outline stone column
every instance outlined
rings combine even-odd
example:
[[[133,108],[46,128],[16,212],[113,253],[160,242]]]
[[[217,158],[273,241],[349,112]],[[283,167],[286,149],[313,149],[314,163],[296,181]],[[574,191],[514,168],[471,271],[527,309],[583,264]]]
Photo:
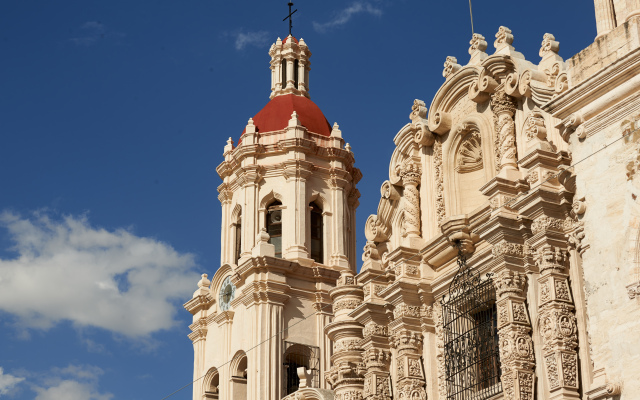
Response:
[[[513,171],[518,171],[517,158],[517,153],[514,117],[517,106],[516,100],[505,93],[503,85],[500,85],[491,97],[491,107],[497,120],[495,128],[496,132],[497,162],[500,171],[499,175],[504,178],[513,178]]]
[[[567,253],[564,249],[546,244],[539,248],[535,254],[535,262],[540,270],[539,285],[539,310],[540,332],[543,343],[543,362],[547,377],[549,392],[544,397],[552,400],[557,399],[579,399],[578,360],[576,349],[578,345],[576,317],[574,313],[575,309],[569,287],[566,269],[567,261]],[[548,217],[541,217],[546,222]]]
[[[612,0],[595,0],[595,10],[596,18],[597,34],[596,39],[606,34],[615,29],[616,25],[616,19]]]
[[[329,183],[330,187],[332,212],[333,212],[330,240],[331,244],[327,248],[330,252],[329,265],[349,269],[349,261],[346,255],[346,234],[344,225],[346,208],[348,205],[346,190],[350,185],[349,181],[345,178],[348,174],[343,168],[331,166],[331,177]]]
[[[533,400],[535,378],[534,373],[535,362],[533,344],[531,336],[531,325],[525,303],[526,294],[524,291],[526,283],[526,275],[517,271],[503,270],[494,279],[497,297],[497,303],[500,355],[502,374],[501,378],[505,400]]]
[[[407,399],[426,400],[425,381],[421,359],[423,337],[421,332],[410,329],[402,322],[394,324],[397,320],[394,320],[393,333],[391,340],[391,345],[396,349],[397,353],[395,361],[397,381],[397,391],[400,399]],[[417,310],[410,311],[406,304],[407,310],[400,311],[403,313],[407,311],[410,313]],[[418,307],[417,314],[419,318],[420,312]],[[394,316],[398,308],[397,306],[394,312]]]
[[[357,285],[354,275],[349,271],[344,271],[338,281],[338,285],[329,292],[333,301],[334,321],[325,327],[325,332],[334,343],[333,348],[334,353],[331,358],[332,366],[325,376],[335,392],[335,400],[359,400],[363,398],[365,367],[362,361],[362,349],[360,343],[363,336],[363,326],[348,314],[363,303],[363,290]]]
[[[420,164],[413,162],[407,162],[402,166],[400,175],[401,175],[404,186],[404,228],[408,237],[421,237],[420,197],[417,187],[420,183],[421,171]]]
[[[286,64],[287,81],[284,84],[287,89],[293,89],[295,88],[294,75],[294,60],[292,57],[291,59],[287,59]]]
[[[242,233],[241,246],[241,259],[251,255],[251,250],[255,244],[255,239],[260,230],[258,206],[259,206],[258,191],[259,193],[258,183],[261,177],[257,166],[246,166],[243,176],[244,205],[242,218],[243,224],[241,232]]]
[[[640,0],[627,0],[627,16],[626,14],[625,22],[629,20],[634,17],[640,16]]]
[[[328,389],[327,384],[325,380],[321,378],[324,373],[329,370],[331,363],[331,342],[325,333],[325,329],[332,321],[333,317],[330,297],[324,292],[316,292],[316,300],[313,304],[315,312],[317,332],[317,341],[320,353],[319,358],[320,367],[318,387]],[[309,383],[307,387],[312,387]]]

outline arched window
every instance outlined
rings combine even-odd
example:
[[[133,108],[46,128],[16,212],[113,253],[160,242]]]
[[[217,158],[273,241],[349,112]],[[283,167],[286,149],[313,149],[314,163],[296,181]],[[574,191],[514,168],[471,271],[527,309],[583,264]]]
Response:
[[[219,388],[219,375],[217,369],[213,368],[207,373],[205,380],[205,384],[204,399],[211,400],[218,400],[220,395]]]
[[[299,76],[299,72],[298,70],[299,66],[299,62],[296,58],[296,60],[294,60],[294,82],[296,90],[298,88]]]
[[[284,385],[283,390],[286,395],[290,394],[299,389],[300,380],[297,372],[298,368],[302,367],[311,372],[312,382],[308,382],[309,387],[318,387],[319,383],[319,348],[314,346],[309,346],[291,342],[285,342],[285,350],[283,360],[283,365],[284,369],[283,373]]]
[[[235,224],[235,248],[234,261],[237,266],[238,263],[241,255],[242,229],[242,220],[241,211],[238,216],[237,220]]]
[[[267,232],[270,236],[269,243],[274,245],[275,249],[275,257],[282,258],[282,202],[275,200],[277,201],[272,202],[267,209],[266,220],[266,226]]]
[[[287,70],[286,72],[287,66],[287,62],[286,60],[282,60],[281,65],[281,73],[282,89],[286,88],[287,84]]]
[[[322,210],[315,202],[310,204],[310,216],[311,238],[311,258],[319,263],[323,263],[323,255],[324,251],[323,246],[323,215]]]
[[[466,258],[460,248],[458,258],[459,270],[453,279],[447,296],[442,300],[445,366],[445,378],[447,390],[447,400],[488,399],[502,392],[499,350],[499,339],[497,325],[496,296],[495,288],[490,274],[484,279],[474,273],[466,263]]]
[[[237,353],[232,362],[231,366],[232,398],[235,400],[247,400],[247,382],[248,384],[247,370],[248,364],[246,354],[242,351]]]

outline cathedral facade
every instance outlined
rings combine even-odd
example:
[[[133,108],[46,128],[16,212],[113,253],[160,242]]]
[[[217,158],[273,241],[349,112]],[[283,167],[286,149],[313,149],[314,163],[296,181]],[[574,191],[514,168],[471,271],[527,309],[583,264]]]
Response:
[[[186,308],[193,316],[194,376],[193,399],[246,400],[327,400],[640,399],[640,184],[640,0],[595,0],[598,35],[593,44],[566,61],[558,55],[559,43],[551,33],[543,36],[538,60],[528,60],[515,48],[512,30],[500,26],[491,47],[480,33],[472,36],[467,64],[447,56],[443,72],[444,82],[428,106],[423,100],[408,102],[409,119],[395,136],[388,178],[382,182],[377,213],[367,218],[361,269],[356,269],[355,214],[360,194],[355,186],[362,176],[337,124],[331,126],[308,94],[310,48],[292,35],[271,45],[272,99],[247,125],[236,145],[230,137],[217,171],[224,182],[218,188],[222,209],[221,266],[210,280],[204,274]]]

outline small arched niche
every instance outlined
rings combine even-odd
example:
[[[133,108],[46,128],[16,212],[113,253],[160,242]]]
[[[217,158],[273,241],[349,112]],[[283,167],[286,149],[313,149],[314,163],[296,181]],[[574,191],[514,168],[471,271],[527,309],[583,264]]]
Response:
[[[238,351],[234,357],[230,366],[231,374],[232,395],[234,400],[247,400],[247,389],[248,379],[247,375],[248,362],[247,357],[244,351]]]
[[[483,139],[480,130],[476,124],[466,123],[458,130],[457,145],[452,148],[456,150],[453,158],[454,164],[453,171],[454,195],[456,202],[454,209],[456,214],[466,214],[471,212],[482,205],[486,202],[486,197],[480,192],[480,188],[488,181],[486,160]]]
[[[213,366],[207,373],[205,377],[204,384],[204,399],[209,400],[218,400],[220,395],[219,384],[219,374],[217,369]]]

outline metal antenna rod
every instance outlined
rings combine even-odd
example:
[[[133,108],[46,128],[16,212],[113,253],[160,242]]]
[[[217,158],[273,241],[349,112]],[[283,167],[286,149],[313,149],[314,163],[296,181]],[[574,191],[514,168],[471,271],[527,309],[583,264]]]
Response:
[[[475,32],[474,31],[473,20],[472,5],[471,0],[469,0],[470,16],[471,20],[472,36]]]

